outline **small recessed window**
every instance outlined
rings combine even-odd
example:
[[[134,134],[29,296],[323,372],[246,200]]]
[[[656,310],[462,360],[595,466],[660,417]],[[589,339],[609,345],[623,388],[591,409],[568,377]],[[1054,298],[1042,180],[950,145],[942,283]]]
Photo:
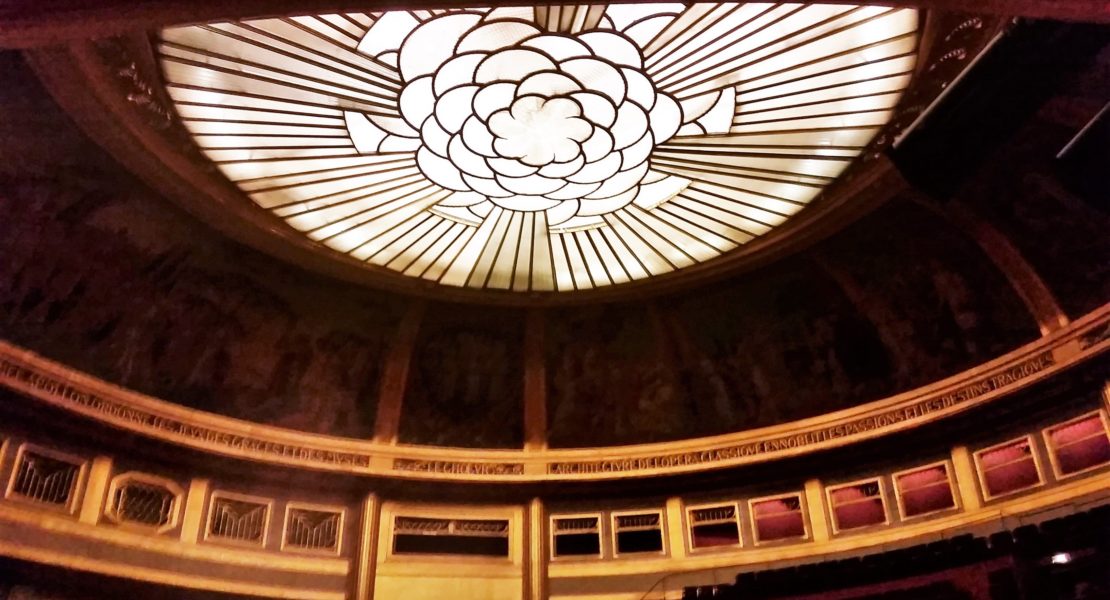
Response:
[[[266,546],[267,532],[272,501],[268,499],[245,496],[217,491],[213,496],[210,510],[207,538],[216,540]]]
[[[688,513],[690,526],[690,542],[692,548],[697,549],[718,547],[739,546],[741,542],[741,537],[737,506],[732,503],[718,506],[691,508]]]
[[[553,533],[553,556],[558,557],[574,557],[601,556],[601,546],[600,516],[575,516],[573,517],[556,517],[552,519]]]
[[[1042,483],[1038,465],[1030,439],[1026,437],[977,452],[976,457],[986,496],[990,498],[1001,496],[1036,487]]]
[[[807,534],[800,493],[786,496],[752,501],[751,508],[757,542],[769,542],[796,539],[804,539]]]
[[[1079,419],[1048,429],[1046,434],[1059,476],[1066,476],[1075,474],[1110,463],[1110,439],[1107,435],[1107,430],[1100,413],[1094,413]]]
[[[903,518],[910,518],[955,508],[956,504],[951,484],[947,463],[927,466],[894,475],[895,485],[898,491]]]
[[[8,496],[39,504],[55,506],[71,511],[75,510],[79,484],[84,466],[84,460],[53,451],[28,445],[20,448],[8,490]]]
[[[661,513],[656,512],[648,513],[621,514],[613,516],[613,522],[616,552],[620,554],[643,553],[661,553],[663,549],[663,542],[661,520]]]
[[[828,493],[830,508],[836,530],[841,531],[883,524],[887,522],[884,496],[881,487],[881,483],[878,479],[831,488]]]
[[[308,552],[318,552],[330,554],[338,554],[340,550],[344,513],[342,509],[319,509],[314,507],[291,504],[287,507],[282,550]]]
[[[397,516],[394,523],[394,554],[459,555],[495,557],[509,557],[509,520],[473,520],[408,517]]]
[[[148,474],[131,472],[116,476],[110,484],[106,514],[109,519],[123,526],[143,528],[149,528],[161,534],[174,528],[178,521],[181,508],[182,490],[175,482]]]

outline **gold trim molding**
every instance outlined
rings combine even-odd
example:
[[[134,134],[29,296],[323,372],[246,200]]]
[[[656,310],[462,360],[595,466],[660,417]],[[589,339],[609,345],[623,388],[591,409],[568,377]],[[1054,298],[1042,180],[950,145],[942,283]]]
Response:
[[[310,469],[412,479],[527,482],[557,480],[600,480],[701,471],[769,461],[853,443],[923,425],[998,399],[1100,355],[1110,347],[1110,304],[1106,304],[1070,325],[989,362],[927,386],[881,400],[803,420],[717,436],[654,444],[566,450],[483,450],[397,445],[303,433],[193,410],[115,386],[0,340],[0,386],[108,425],[175,444],[232,457]]]

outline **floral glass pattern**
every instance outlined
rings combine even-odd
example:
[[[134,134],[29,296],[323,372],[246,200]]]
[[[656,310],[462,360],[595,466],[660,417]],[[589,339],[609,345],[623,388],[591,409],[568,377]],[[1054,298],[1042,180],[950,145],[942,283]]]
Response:
[[[449,286],[526,291],[567,291],[612,285],[657,276],[717,257],[777,227],[808,204],[847,167],[891,116],[916,63],[918,16],[913,9],[827,5],[743,3],[648,4],[440,9],[272,18],[168,28],[162,32],[159,53],[168,91],[181,119],[209,159],[252,200],[313,240],[360,261]]]

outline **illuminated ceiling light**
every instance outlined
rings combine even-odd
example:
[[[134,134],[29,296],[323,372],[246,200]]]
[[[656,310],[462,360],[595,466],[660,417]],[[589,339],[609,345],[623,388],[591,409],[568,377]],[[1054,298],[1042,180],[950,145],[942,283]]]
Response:
[[[566,291],[599,287],[657,276],[717,257],[782,224],[833,182],[889,119],[916,65],[917,11],[877,7],[743,3],[600,5],[422,10],[262,19],[164,29],[159,51],[169,93],[198,146],[253,201],[311,239],[359,260],[445,285],[520,291]]]

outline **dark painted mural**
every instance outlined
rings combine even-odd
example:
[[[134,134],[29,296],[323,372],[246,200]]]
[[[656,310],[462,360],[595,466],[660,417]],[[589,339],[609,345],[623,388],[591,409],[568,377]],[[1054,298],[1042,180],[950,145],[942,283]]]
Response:
[[[666,326],[656,309],[645,305],[617,305],[552,312],[549,316],[546,335],[547,353],[549,444],[554,447],[599,444],[622,444],[682,438],[697,430],[697,414],[691,399],[680,392],[679,372],[668,357]]]
[[[589,446],[601,439],[608,443],[643,442],[736,431],[799,419],[873,400],[935,381],[1001,354],[1038,336],[1036,325],[1000,273],[971,241],[927,210],[900,199],[828,242],[768,269],[673,300],[660,300],[657,309],[620,307],[552,316],[548,363],[550,439],[551,446]]]
[[[961,193],[961,201],[968,203],[1008,237],[1045,281],[1066,313],[1074,319],[1102,305],[1110,295],[1110,190],[1110,127],[1104,114],[1101,125],[1091,128],[1083,142],[1070,147],[1064,158],[1056,157],[1104,107],[1110,94],[1110,50],[1108,46],[1098,61],[1099,68],[1088,69],[1074,84],[1072,96],[1055,98],[1042,108],[1034,119],[1017,132],[1012,143],[999,150],[983,167],[981,178]]]
[[[1038,336],[1037,326],[1003,275],[973,241],[942,218],[909,201],[899,199],[809,253],[836,282],[859,313],[875,326],[891,359],[894,383],[899,390],[921,385],[999,355]]]
[[[411,360],[410,375],[404,399],[399,438],[401,442],[449,446],[478,447],[520,447],[523,443],[523,315],[518,311],[506,309],[486,309],[432,303],[426,310],[417,344]]]
[[[796,419],[843,407],[861,397],[878,397],[893,392],[892,362],[873,325],[860,315],[833,278],[811,260],[797,259],[788,262],[774,272],[759,273],[743,284],[726,285],[715,291],[675,303],[673,330],[682,340],[675,346],[681,352],[686,394],[710,398],[702,401],[703,427],[706,432],[720,433]]]
[[[333,283],[276,263],[189,224],[189,220],[138,192],[126,196],[67,187],[51,181],[8,181],[0,198],[0,306],[0,324],[5,338],[124,386],[203,410],[309,431],[364,437],[371,434],[383,351],[397,316],[395,307],[370,294],[341,293]]]

